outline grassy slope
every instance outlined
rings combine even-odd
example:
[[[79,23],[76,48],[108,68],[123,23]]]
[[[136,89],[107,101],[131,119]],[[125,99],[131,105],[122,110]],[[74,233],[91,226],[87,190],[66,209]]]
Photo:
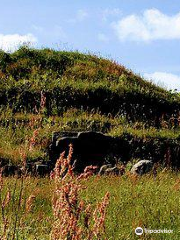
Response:
[[[102,113],[123,114],[131,120],[154,120],[157,115],[170,114],[175,110],[179,110],[179,102],[180,98],[176,95],[171,93],[144,80],[123,67],[109,60],[90,55],[86,55],[75,52],[58,52],[47,49],[41,50],[37,50],[23,48],[12,54],[0,53],[0,91],[1,106],[9,106],[15,112],[26,111],[33,112],[35,105],[38,109],[40,102],[40,92],[43,90],[46,97],[46,114],[51,115],[61,114],[65,110],[71,107],[91,110],[95,110],[99,109]]]
[[[11,55],[0,51],[0,158],[8,160],[11,162],[19,162],[21,158],[20,149],[25,149],[29,160],[30,159],[46,158],[45,150],[49,143],[52,131],[60,130],[65,131],[93,130],[103,132],[112,136],[117,136],[130,135],[145,140],[149,138],[168,139],[179,139],[179,133],[174,128],[170,118],[172,113],[178,114],[180,98],[177,94],[173,94],[144,80],[123,67],[112,61],[91,55],[86,55],[76,52],[59,52],[48,49],[39,50],[26,48],[22,48]],[[36,144],[32,152],[28,152],[28,142],[36,128],[39,128]],[[40,111],[41,94],[41,90],[46,97],[46,104],[44,109]]]

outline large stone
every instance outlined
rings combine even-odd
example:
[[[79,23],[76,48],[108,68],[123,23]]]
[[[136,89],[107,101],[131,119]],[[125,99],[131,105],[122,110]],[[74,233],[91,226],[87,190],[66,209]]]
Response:
[[[87,166],[90,165],[98,166],[99,167],[103,165],[105,161],[105,158],[109,151],[109,147],[111,138],[108,137],[103,134],[95,132],[81,132],[83,133],[79,133],[77,139],[77,143],[74,148],[77,159],[76,167],[81,171]]]
[[[76,159],[75,171],[79,172],[83,172],[85,167],[91,165],[97,166],[99,169],[103,165],[107,163],[111,163],[112,165],[116,165],[117,159],[125,162],[129,161],[130,157],[130,146],[128,142],[123,140],[119,137],[111,137],[106,135],[99,132],[69,132],[71,133],[66,132],[62,133],[58,132],[54,132],[52,138],[52,142],[49,148],[49,158],[52,162],[54,164],[59,157],[61,153],[65,151],[65,155],[67,155],[69,150],[69,145],[72,144],[73,146],[73,155],[72,164]]]
[[[151,171],[153,167],[153,162],[149,160],[141,160],[132,167],[131,172],[133,174],[142,175]]]
[[[100,167],[105,163],[105,157],[109,152],[111,144],[112,138],[101,133],[97,132],[82,132],[75,134],[74,132],[74,134],[70,136],[62,137],[58,138],[57,134],[54,134],[53,142],[52,143],[50,147],[50,159],[55,163],[59,156],[64,150],[66,154],[68,154],[69,146],[71,143],[73,146],[73,161],[76,160],[75,171],[79,172],[83,172],[84,168],[87,166],[92,165]]]
[[[120,169],[116,166],[115,166],[111,168],[107,168],[105,171],[105,175],[118,175],[116,176],[120,175]]]
[[[19,166],[11,165],[6,165],[2,167],[2,175],[6,177],[11,176],[17,175],[17,176],[21,175],[21,171]]]
[[[101,166],[101,167],[98,174],[101,175],[103,175],[108,168],[112,168],[113,167],[112,164],[108,164]]]
[[[35,168],[36,174],[42,177],[43,177],[50,173],[50,170],[48,165],[46,164],[39,163],[35,163]]]

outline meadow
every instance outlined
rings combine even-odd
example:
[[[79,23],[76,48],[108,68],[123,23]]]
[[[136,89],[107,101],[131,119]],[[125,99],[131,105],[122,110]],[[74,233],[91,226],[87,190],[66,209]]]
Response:
[[[180,162],[180,98],[179,93],[166,90],[144,79],[123,66],[111,60],[89,54],[84,54],[77,52],[66,52],[49,49],[31,49],[26,46],[13,53],[6,53],[0,50],[0,167],[17,165],[24,169],[23,176],[0,177],[0,239],[36,239],[41,240],[46,239],[57,240],[61,239],[92,240],[111,239],[116,240],[127,239],[180,239],[180,234],[178,227],[180,223],[180,176],[179,172]],[[125,164],[125,174],[121,176],[100,176],[84,173],[84,178],[78,180],[78,176],[70,176],[62,182],[60,177],[55,179],[50,176],[43,178],[30,176],[25,173],[26,164],[40,160],[49,161],[48,148],[54,131],[67,132],[92,131],[102,132],[107,135],[120,138],[128,146],[117,159],[119,164]],[[147,175],[139,177],[130,174],[131,166],[140,159],[152,159],[156,164],[157,168]],[[164,229],[173,230],[173,234],[144,234],[139,237],[134,233],[137,226],[149,229]],[[60,164],[58,174],[63,168],[63,163],[68,163],[65,159]],[[64,225],[65,232],[57,230]],[[57,206],[59,198],[61,208]],[[69,205],[68,199],[74,203]],[[70,167],[68,173],[72,173]]]
[[[82,188],[79,195],[79,201],[82,200],[87,204],[91,204],[93,210],[97,203],[101,201],[106,192],[110,193],[109,204],[106,209],[105,232],[105,239],[115,239],[119,240],[138,239],[169,239],[178,240],[180,236],[179,228],[180,220],[180,201],[180,175],[169,170],[164,172],[159,171],[156,176],[151,174],[141,177],[137,177],[131,176],[128,171],[123,177],[111,176],[102,177],[94,176],[82,181]],[[53,215],[52,202],[52,197],[54,190],[54,182],[47,178],[43,179],[33,178],[25,178],[23,184],[23,190],[21,179],[7,178],[4,181],[3,191],[1,194],[1,201],[5,196],[5,192],[10,191],[14,195],[3,211],[8,220],[7,232],[9,231],[9,239],[38,239],[38,240],[49,239],[55,220]],[[134,231],[137,226],[149,229],[164,229],[173,230],[173,234],[144,234],[137,237]],[[33,196],[31,204],[28,210],[27,203],[28,199]],[[21,193],[22,202],[19,207],[19,197]],[[15,237],[12,238],[12,233],[15,227]],[[2,211],[1,218],[2,220]]]

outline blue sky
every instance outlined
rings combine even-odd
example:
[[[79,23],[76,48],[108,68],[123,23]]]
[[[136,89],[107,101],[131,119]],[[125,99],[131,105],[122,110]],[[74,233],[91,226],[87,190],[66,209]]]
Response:
[[[78,50],[84,52],[91,52],[111,58],[149,79],[151,79],[166,87],[180,90],[180,6],[180,0],[113,0],[79,0],[73,1],[68,0],[64,1],[60,0],[1,0],[0,5],[1,9],[0,22],[0,48],[13,51],[17,46],[23,42],[31,42],[33,46],[42,47],[50,47],[69,50]]]

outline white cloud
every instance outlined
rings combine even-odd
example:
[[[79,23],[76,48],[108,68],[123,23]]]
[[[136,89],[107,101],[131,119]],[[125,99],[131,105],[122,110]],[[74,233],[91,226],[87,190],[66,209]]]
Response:
[[[171,90],[178,89],[176,90],[180,91],[180,76],[174,74],[163,72],[156,72],[149,74],[150,73],[145,73],[144,76],[146,79],[151,80],[155,83],[160,86],[165,87],[170,90],[171,88]]]
[[[99,33],[98,36],[98,40],[102,42],[108,42],[109,40],[109,39],[105,34],[101,33]]]
[[[115,8],[111,9],[107,8],[108,9],[103,10],[102,15],[102,19],[103,21],[107,21],[109,17],[119,16],[122,12],[121,11],[119,8]]]
[[[5,51],[13,51],[17,50],[17,48],[24,44],[33,45],[37,43],[37,38],[33,35],[32,34],[22,35],[17,34],[7,35],[0,34],[0,49],[4,50]]]
[[[178,14],[171,16],[164,14],[158,10],[156,9],[149,9],[144,11],[145,12],[141,15],[134,15],[136,14],[126,16],[126,17],[116,22],[112,23],[112,27],[113,27],[117,35],[120,40],[127,40],[125,39],[136,41],[148,41],[162,39],[180,39],[180,11]]]

